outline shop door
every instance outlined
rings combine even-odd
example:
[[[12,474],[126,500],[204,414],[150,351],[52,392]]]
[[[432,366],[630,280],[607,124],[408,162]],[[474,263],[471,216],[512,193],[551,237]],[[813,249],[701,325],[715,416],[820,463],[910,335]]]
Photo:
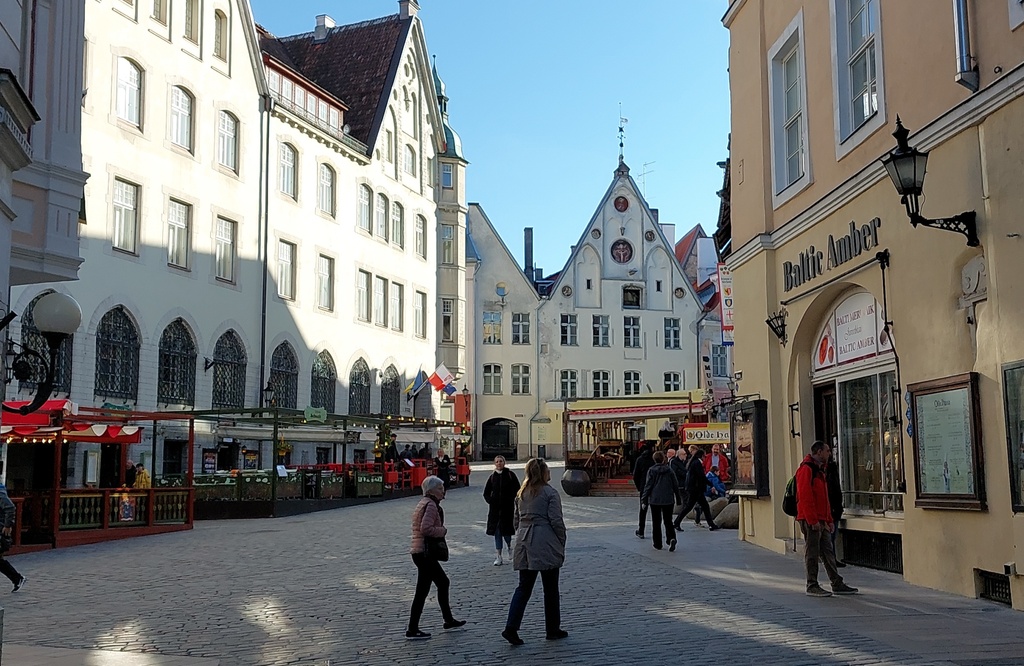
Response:
[[[838,457],[837,445],[838,439],[837,416],[837,395],[835,383],[815,387],[815,439],[825,442],[833,449],[834,455]]]
[[[101,444],[100,469],[100,473],[99,480],[101,488],[115,488],[120,486],[124,480],[121,474],[121,449],[120,445],[114,444]]]
[[[217,471],[226,471],[238,468],[239,445],[234,443],[225,444],[221,443],[217,453]]]
[[[500,454],[509,461],[516,460],[517,456],[518,440],[517,423],[509,419],[492,419],[484,423],[482,427],[482,454],[485,460],[492,459]]]

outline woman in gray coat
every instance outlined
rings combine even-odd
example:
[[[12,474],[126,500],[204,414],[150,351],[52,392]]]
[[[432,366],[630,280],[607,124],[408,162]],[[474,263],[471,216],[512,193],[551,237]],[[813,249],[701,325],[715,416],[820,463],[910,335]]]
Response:
[[[525,477],[517,496],[514,520],[516,538],[513,560],[514,569],[519,571],[519,583],[512,598],[505,629],[501,635],[512,645],[524,644],[518,633],[527,604],[539,573],[543,584],[546,636],[548,640],[557,640],[569,636],[560,626],[560,605],[558,585],[559,571],[564,559],[566,532],[559,493],[549,485],[550,472],[544,460],[533,458],[528,461],[525,468]]]

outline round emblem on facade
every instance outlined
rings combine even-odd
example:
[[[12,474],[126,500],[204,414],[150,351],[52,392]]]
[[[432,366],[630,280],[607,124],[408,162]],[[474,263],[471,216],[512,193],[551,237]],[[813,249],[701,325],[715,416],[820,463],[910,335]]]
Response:
[[[561,292],[563,296],[568,297],[572,295],[572,287],[568,285],[566,285],[562,287]]]
[[[626,197],[622,196],[617,196],[614,201],[614,205],[615,209],[619,212],[624,212],[628,209],[629,205],[629,201]]]
[[[674,290],[674,296],[677,298],[682,298],[684,294],[684,289],[681,287],[676,287]]]
[[[599,239],[601,236],[601,231],[596,228],[591,231],[591,236],[595,239]]]
[[[626,239],[618,239],[611,245],[610,252],[611,256],[614,261],[620,264],[628,263],[633,257],[634,251],[632,245]]]
[[[653,230],[649,230],[645,232],[645,239],[649,242],[653,242],[655,239],[655,233]]]

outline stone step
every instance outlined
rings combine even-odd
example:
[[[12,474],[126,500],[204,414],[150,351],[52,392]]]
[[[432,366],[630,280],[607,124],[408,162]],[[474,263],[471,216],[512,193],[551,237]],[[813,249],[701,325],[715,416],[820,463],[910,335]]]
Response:
[[[589,496],[598,497],[638,497],[639,495],[632,483],[628,484],[612,483],[592,483],[590,489]]]

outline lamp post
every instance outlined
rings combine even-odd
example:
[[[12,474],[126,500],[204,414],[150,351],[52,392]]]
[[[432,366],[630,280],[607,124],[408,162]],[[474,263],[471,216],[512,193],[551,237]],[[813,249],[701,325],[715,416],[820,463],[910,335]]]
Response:
[[[53,292],[40,297],[33,309],[33,317],[36,327],[47,342],[49,357],[20,344],[9,341],[9,354],[15,355],[11,365],[14,376],[21,380],[30,378],[33,372],[29,357],[33,357],[42,362],[46,368],[46,374],[42,381],[37,384],[37,393],[30,403],[19,408],[11,408],[2,404],[3,411],[19,413],[25,415],[38,410],[52,394],[54,386],[56,370],[56,362],[61,343],[78,329],[81,323],[82,315],[81,307],[75,299],[66,294]],[[10,312],[4,318],[8,324],[13,317]],[[14,347],[19,347],[21,351],[15,353]]]

